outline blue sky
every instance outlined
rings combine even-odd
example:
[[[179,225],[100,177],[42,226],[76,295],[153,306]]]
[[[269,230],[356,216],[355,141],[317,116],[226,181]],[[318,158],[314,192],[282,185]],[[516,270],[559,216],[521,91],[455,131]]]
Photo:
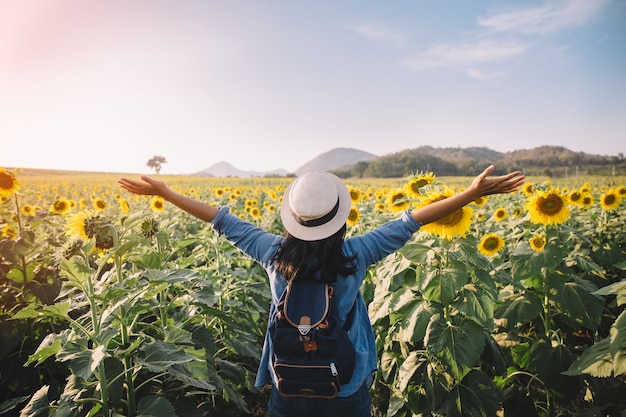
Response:
[[[141,173],[150,171],[145,162],[155,154],[167,157],[162,174],[193,173],[224,160],[243,170],[266,171],[281,168],[293,171],[314,157],[335,147],[350,147],[381,155],[426,145],[438,147],[484,146],[502,152],[548,145],[564,146],[572,150],[608,156],[626,152],[626,2],[619,0],[489,1],[255,0],[188,0],[184,1],[146,0],[5,0],[0,3],[0,137],[5,152],[0,152],[0,166]]]

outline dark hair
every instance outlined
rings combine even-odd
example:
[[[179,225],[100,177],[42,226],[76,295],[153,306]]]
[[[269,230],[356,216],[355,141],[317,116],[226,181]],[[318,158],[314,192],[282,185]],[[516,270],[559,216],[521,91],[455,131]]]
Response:
[[[357,267],[354,261],[357,255],[349,256],[344,255],[342,249],[346,228],[345,224],[340,230],[328,238],[315,241],[305,241],[288,234],[278,250],[271,260],[275,262],[275,271],[289,281],[297,279],[303,279],[309,276],[316,276],[319,271],[322,281],[334,283],[339,275],[346,275],[355,274]]]

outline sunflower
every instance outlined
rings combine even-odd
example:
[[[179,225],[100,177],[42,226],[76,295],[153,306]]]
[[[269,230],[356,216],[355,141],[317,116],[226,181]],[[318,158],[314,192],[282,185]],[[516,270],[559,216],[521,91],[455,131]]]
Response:
[[[622,185],[620,185],[620,186],[616,188],[616,193],[621,197],[626,197],[626,187],[625,187]]]
[[[594,197],[590,194],[584,194],[581,203],[582,207],[586,208],[591,207],[594,203]]]
[[[620,206],[621,202],[621,198],[615,190],[611,189],[601,196],[600,201],[600,205],[603,209],[607,211],[611,211],[615,210]]]
[[[118,201],[120,205],[120,208],[123,213],[129,213],[130,209],[129,204],[125,199],[121,198]]]
[[[391,211],[398,212],[406,210],[409,206],[406,195],[404,191],[400,189],[394,191],[389,193],[386,202],[387,205]]]
[[[106,202],[103,199],[99,197],[100,198],[96,198],[93,202],[93,207],[94,207],[96,211],[104,211],[107,206]]]
[[[467,206],[465,206],[434,222],[424,225],[421,229],[426,232],[434,234],[449,239],[456,236],[465,236],[470,230],[473,220],[474,210]],[[449,189],[445,189],[444,191],[436,193],[431,193],[423,202],[420,206],[422,207],[444,199],[455,194]]]
[[[360,213],[357,208],[352,207],[349,212],[347,220],[347,224],[352,227],[356,225],[359,221],[360,217]]]
[[[225,192],[223,188],[215,188],[213,192],[214,196],[220,198],[222,198],[223,197]]]
[[[483,207],[486,203],[487,202],[489,197],[487,196],[481,196],[472,202],[472,204],[477,205],[475,206]]]
[[[261,219],[261,210],[257,207],[251,207],[249,211],[249,214],[255,219]]]
[[[494,233],[489,233],[482,238],[478,245],[479,252],[486,256],[492,256],[501,251],[505,246],[505,242],[503,238],[498,235]]]
[[[141,235],[147,238],[149,238],[157,234],[159,230],[159,225],[158,223],[155,219],[151,218],[147,218],[141,223],[140,227],[140,231]]]
[[[359,190],[355,187],[348,187],[351,199],[351,201],[353,204],[359,202],[361,198],[361,194]]]
[[[28,216],[34,216],[36,215],[36,211],[34,207],[28,204],[26,204],[21,207],[20,208],[20,212],[25,215]]]
[[[386,205],[383,203],[380,202],[375,204],[375,208],[377,211],[384,212],[386,208]]]
[[[10,226],[9,224],[5,223],[2,227],[0,233],[0,237],[5,238],[7,238],[11,240],[16,240],[17,238],[17,230]]]
[[[0,167],[0,197],[9,197],[19,189],[19,183],[14,175],[10,172]]]
[[[546,238],[542,235],[536,234],[529,239],[529,241],[531,249],[537,252],[540,252],[544,250],[546,242]]]
[[[150,200],[150,204],[152,211],[156,212],[160,212],[164,210],[164,199],[158,195],[154,195]]]
[[[499,207],[494,213],[494,217],[496,221],[501,221],[505,219],[508,215],[506,208],[502,207]]]
[[[531,196],[525,206],[530,215],[530,221],[536,224],[555,225],[563,223],[569,219],[570,212],[567,206],[565,197],[561,195],[559,188],[548,191],[538,191]]]
[[[534,191],[534,187],[533,183],[528,182],[523,184],[522,189],[523,193],[529,196],[533,195]]]
[[[69,201],[67,199],[63,198],[58,198],[50,207],[50,212],[55,213],[62,214],[66,213],[70,210],[71,206]]]
[[[85,241],[89,240],[93,235],[93,231],[87,231],[87,225],[94,221],[88,221],[89,218],[93,219],[94,217],[88,212],[84,211],[80,211],[69,216],[66,226],[67,231],[66,232],[67,235],[76,237],[81,239]]]
[[[583,194],[578,190],[573,190],[575,191],[570,192],[568,196],[568,202],[572,205],[581,205],[582,203]]]
[[[430,172],[425,172],[427,173],[422,173],[411,176],[405,185],[404,188],[408,195],[416,198],[422,197],[422,192],[421,194],[420,189],[428,185],[434,184],[435,180],[434,174]]]

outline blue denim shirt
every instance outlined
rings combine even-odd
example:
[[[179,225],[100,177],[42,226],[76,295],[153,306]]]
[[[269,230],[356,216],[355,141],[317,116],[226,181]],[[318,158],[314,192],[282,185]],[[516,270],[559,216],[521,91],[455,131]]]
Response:
[[[360,288],[366,274],[368,267],[401,248],[422,225],[414,220],[409,211],[405,211],[399,218],[392,220],[365,234],[346,239],[343,244],[343,250],[346,256],[357,255],[356,260],[357,270],[355,274],[341,277],[333,284],[339,313],[343,320],[342,325],[353,305],[355,305],[353,321],[349,336],[355,347],[356,353],[356,361],[354,373],[350,382],[342,386],[338,396],[348,396],[356,392],[361,386],[377,369],[377,355],[375,343],[375,337],[364,300],[360,292]],[[271,260],[284,238],[266,231],[229,213],[227,207],[221,207],[212,224],[215,230],[226,237],[232,244],[246,254],[260,263],[267,270],[272,298],[270,309],[270,318],[275,312],[275,306],[288,282],[277,273]],[[264,386],[271,381],[276,385],[276,376],[272,368],[273,350],[269,336],[266,332],[262,355],[255,383],[257,387]]]

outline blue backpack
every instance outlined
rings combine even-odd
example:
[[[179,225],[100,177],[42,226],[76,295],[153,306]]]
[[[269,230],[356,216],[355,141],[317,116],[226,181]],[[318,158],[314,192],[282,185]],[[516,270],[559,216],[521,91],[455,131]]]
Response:
[[[334,398],[342,387],[349,382],[354,371],[355,349],[348,337],[348,332],[351,325],[354,307],[348,316],[345,326],[340,326],[333,299],[333,287],[329,284],[312,279],[290,281],[280,299],[275,312],[269,323],[269,333],[274,349],[273,366],[278,378],[278,391],[284,396]]]

